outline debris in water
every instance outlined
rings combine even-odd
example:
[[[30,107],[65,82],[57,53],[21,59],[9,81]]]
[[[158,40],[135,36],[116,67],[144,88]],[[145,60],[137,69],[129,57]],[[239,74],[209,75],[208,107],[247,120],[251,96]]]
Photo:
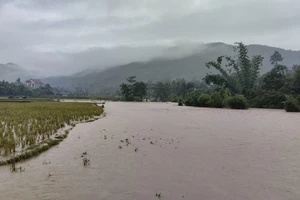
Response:
[[[83,158],[83,165],[85,166],[90,165],[90,160],[86,158]]]
[[[49,161],[49,162],[45,160],[43,162],[44,165],[52,163]]]
[[[156,196],[159,200],[161,197],[161,193],[156,193]]]
[[[137,152],[139,149],[139,147],[135,147],[134,151]]]
[[[87,152],[86,151],[82,153],[81,157],[83,157],[87,155]]]

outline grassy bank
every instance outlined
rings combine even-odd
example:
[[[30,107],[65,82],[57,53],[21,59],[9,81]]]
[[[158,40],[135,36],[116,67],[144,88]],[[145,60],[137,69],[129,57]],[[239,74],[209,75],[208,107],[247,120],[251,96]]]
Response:
[[[0,103],[0,157],[5,158],[0,161],[0,165],[7,164],[11,162],[23,160],[37,155],[53,146],[58,144],[66,137],[70,130],[74,127],[76,123],[85,122],[89,122],[97,119],[102,114],[103,110],[102,108],[90,103],[71,103],[49,102],[32,102],[24,104],[19,104],[8,102],[4,103]],[[58,134],[59,129],[62,133],[63,134]],[[17,155],[13,157],[12,155]]]

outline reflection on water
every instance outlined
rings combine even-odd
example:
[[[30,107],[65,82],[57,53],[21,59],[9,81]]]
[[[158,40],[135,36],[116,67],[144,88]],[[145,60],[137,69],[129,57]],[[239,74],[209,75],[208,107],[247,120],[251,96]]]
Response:
[[[0,199],[10,200],[21,199],[31,200],[38,199],[80,200],[85,199],[121,199],[125,200],[140,199],[148,200],[159,198],[155,195],[161,193],[162,199],[220,199],[224,200],[237,199],[292,199],[300,199],[300,119],[299,114],[287,113],[280,110],[255,110],[240,111],[221,109],[214,109],[179,107],[173,104],[161,103],[122,103],[110,102],[105,105],[107,116],[95,122],[77,125],[71,132],[68,138],[58,146],[35,158],[17,165],[26,168],[26,172],[18,173],[11,173],[8,166],[0,167]],[[90,160],[90,165],[83,166],[83,157]]]

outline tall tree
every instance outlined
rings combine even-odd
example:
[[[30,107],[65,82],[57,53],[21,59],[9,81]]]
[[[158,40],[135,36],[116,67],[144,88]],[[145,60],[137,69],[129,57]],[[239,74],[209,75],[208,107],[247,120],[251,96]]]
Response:
[[[135,100],[139,101],[143,101],[143,100],[145,97],[147,93],[147,85],[143,82],[135,82],[133,85],[133,93],[132,91]]]
[[[275,65],[273,69],[269,72],[263,75],[262,82],[262,89],[265,90],[279,90],[283,87],[285,86],[286,82],[287,67],[283,65]]]
[[[294,73],[293,74],[292,80],[293,78],[292,82],[292,86],[293,90],[296,94],[300,95],[300,65],[296,66],[294,66],[293,69]]]
[[[239,42],[235,48],[234,46],[234,51],[237,51],[238,55],[236,60],[228,56],[221,56],[217,58],[217,61],[212,61],[205,64],[209,68],[215,68],[220,74],[207,74],[204,79],[207,84],[213,84],[228,88],[234,93],[241,93],[247,95],[248,91],[254,87],[256,83],[259,73],[260,67],[264,58],[259,55],[253,56],[251,60],[249,57],[247,47],[243,43]],[[227,64],[223,64],[223,60],[225,60]]]
[[[284,57],[283,59],[282,55],[277,51],[276,50],[270,58],[270,61],[272,65],[278,65],[278,63],[283,61]]]
[[[121,94],[123,97],[125,101],[142,101],[145,97],[147,93],[147,85],[143,82],[137,82],[135,76],[131,76],[127,78],[127,82],[129,83],[124,83],[120,85],[120,88]]]

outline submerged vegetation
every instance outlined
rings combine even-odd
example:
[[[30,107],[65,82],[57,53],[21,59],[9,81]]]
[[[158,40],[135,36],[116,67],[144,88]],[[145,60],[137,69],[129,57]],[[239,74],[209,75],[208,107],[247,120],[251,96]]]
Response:
[[[96,116],[100,116],[103,112],[102,108],[93,104],[85,103],[70,103],[48,102],[33,102],[24,104],[12,103],[0,103],[0,158],[8,158],[4,161],[0,160],[0,164],[7,164],[7,162],[19,161],[36,155],[59,143],[61,141],[68,135],[69,131],[65,130],[58,134],[58,130],[63,130],[63,128],[74,127],[76,123],[86,121],[94,120]]]
[[[248,55],[248,48],[241,42],[235,44],[234,50],[237,55],[233,57],[225,56],[220,56],[214,61],[207,62],[206,67],[214,70],[216,74],[208,73],[202,81],[198,80],[187,82],[183,79],[178,79],[164,82],[160,81],[153,83],[148,81],[146,89],[146,95],[139,96],[144,98],[144,100],[157,101],[167,101],[178,102],[178,106],[184,104],[188,106],[208,107],[221,108],[225,107],[234,109],[261,108],[286,109],[287,112],[300,112],[300,66],[298,62],[293,66],[285,66],[281,64],[284,58],[277,50],[270,58],[270,63],[274,66],[270,71],[262,75],[260,73],[260,69],[265,58],[259,55],[253,56],[251,59]],[[135,98],[126,98],[126,91],[123,84],[120,88],[123,99],[135,101]]]

